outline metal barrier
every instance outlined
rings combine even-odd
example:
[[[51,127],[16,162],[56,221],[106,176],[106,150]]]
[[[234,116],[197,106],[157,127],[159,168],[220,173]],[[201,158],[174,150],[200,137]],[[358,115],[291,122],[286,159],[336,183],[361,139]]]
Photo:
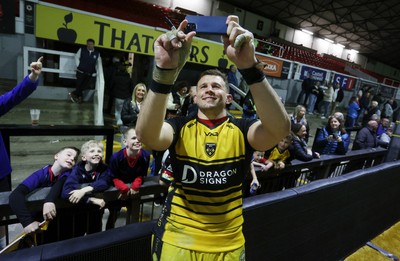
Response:
[[[355,170],[359,170],[369,168],[383,163],[388,150],[381,148],[363,150],[350,151],[345,155],[321,155],[321,159],[314,159],[308,162],[303,162],[296,160],[294,160],[281,171],[271,169],[266,172],[262,172],[256,169],[257,176],[261,186],[257,193],[258,194],[262,194],[300,186],[307,184],[315,180],[337,177]],[[249,196],[248,188],[250,187],[251,178],[249,174],[244,184],[245,192],[244,190],[245,196]]]
[[[355,169],[349,167],[349,163],[358,163],[353,166],[360,166],[360,169],[364,169],[381,164],[386,155],[387,150],[379,148],[378,149],[368,150],[351,151],[342,156],[332,155],[322,155],[320,159],[316,159],[309,162],[302,162],[295,160],[282,171],[269,170],[268,172],[262,172],[258,171],[257,175],[260,182],[261,186],[257,194],[263,194],[302,186],[316,180],[331,178],[348,173]],[[133,198],[129,201],[124,202],[127,208],[126,219],[126,224],[145,221],[157,218],[154,214],[154,207],[153,202],[162,199],[166,192],[166,188],[159,185],[157,176],[155,177],[145,177],[138,196]],[[28,200],[28,205],[34,210],[41,210],[42,206],[42,201],[48,193],[49,188],[42,188],[29,195]],[[111,186],[107,191],[98,195],[106,201],[108,206],[112,206],[117,200],[118,196],[118,190]],[[10,192],[0,193],[0,212],[8,216],[13,214],[8,204],[8,196]],[[250,178],[250,174],[244,182],[244,196],[249,198]],[[60,199],[56,204],[58,208],[70,208],[74,205]],[[15,219],[3,221],[0,224],[6,225],[19,222]],[[28,132],[20,130],[24,135]],[[47,133],[44,129],[41,134]],[[82,132],[76,131],[75,135]],[[148,217],[144,218],[145,213]],[[107,149],[111,148],[107,145]],[[146,211],[143,209],[147,207]]]
[[[398,221],[400,217],[400,208],[397,202],[400,192],[399,188],[400,178],[398,174],[400,167],[398,162],[384,163],[379,166],[351,173],[332,179],[319,180],[308,185],[285,190],[278,193],[272,193],[244,199],[243,206],[244,223],[243,230],[246,240],[246,260],[342,260]],[[152,260],[151,253],[151,239],[153,222],[136,223],[103,232],[63,241],[18,251],[1,256],[1,260],[91,260],[104,261],[113,259],[124,260]]]

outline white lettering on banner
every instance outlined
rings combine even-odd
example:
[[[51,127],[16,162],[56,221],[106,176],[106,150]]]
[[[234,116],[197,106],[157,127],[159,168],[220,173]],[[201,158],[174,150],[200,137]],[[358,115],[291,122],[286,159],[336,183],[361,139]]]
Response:
[[[274,64],[267,64],[266,67],[266,69],[273,71],[276,71],[277,70],[277,66]]]
[[[186,165],[183,167],[182,183],[191,184],[195,183],[198,179],[199,177],[200,184],[226,184],[227,182],[227,177],[229,177],[236,174],[237,173],[237,169],[230,170],[216,171],[200,171],[198,174],[196,171],[193,167]]]
[[[324,80],[324,76],[323,72],[320,72],[312,71],[312,75],[314,80],[322,81]]]

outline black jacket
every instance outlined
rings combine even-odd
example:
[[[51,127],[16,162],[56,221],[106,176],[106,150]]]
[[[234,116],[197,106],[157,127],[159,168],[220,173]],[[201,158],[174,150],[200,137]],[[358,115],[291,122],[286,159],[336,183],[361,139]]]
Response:
[[[129,98],[124,101],[123,106],[121,112],[121,117],[122,121],[125,126],[135,126],[139,112],[140,111],[136,104],[133,104],[131,99]]]

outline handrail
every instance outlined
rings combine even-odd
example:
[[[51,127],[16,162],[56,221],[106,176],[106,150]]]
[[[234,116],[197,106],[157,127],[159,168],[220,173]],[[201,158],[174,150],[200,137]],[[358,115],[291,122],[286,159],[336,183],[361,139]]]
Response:
[[[102,63],[99,63],[96,79],[94,98],[93,102],[94,116],[94,125],[99,126],[104,125],[103,111],[104,89],[104,83],[105,85]],[[48,49],[24,46],[23,51],[23,65],[24,71],[23,75],[25,75],[25,71],[30,69],[30,59],[29,52],[37,52],[45,54],[49,54],[58,55],[68,59],[75,59],[75,54],[66,52],[52,50]],[[58,62],[60,68],[55,68],[43,67],[43,72],[55,73],[60,74],[71,74],[75,75],[76,69],[75,61],[68,63],[61,67],[60,59]]]
[[[273,171],[273,170],[266,172],[257,171],[257,174],[260,179],[260,182],[268,181],[268,178],[272,177],[285,178],[285,175],[289,175],[301,170],[314,169],[320,170],[322,174],[319,178],[321,179],[328,178],[327,174],[335,167],[342,162],[355,161],[362,159],[377,159],[382,158],[386,155],[387,149],[378,148],[374,150],[364,150],[352,151],[345,155],[322,155],[320,159],[316,159],[309,162],[303,162],[295,160],[282,171]],[[127,219],[128,223],[139,221],[139,216],[141,200],[142,196],[152,195],[166,192],[166,188],[160,185],[158,181],[159,177],[157,176],[149,176],[143,178],[143,183],[140,189],[138,196],[133,198],[132,203],[132,211]],[[49,188],[40,188],[29,195],[27,199],[30,206],[41,210],[41,204],[40,204],[47,194]],[[8,196],[10,192],[2,192],[0,195],[0,212],[11,216],[12,212],[8,205]],[[108,190],[102,193],[96,193],[99,195],[107,202],[115,201],[118,197],[118,191],[115,187],[111,186]],[[62,208],[71,206],[71,204],[63,200],[59,199],[57,202],[57,206]],[[250,182],[249,177],[246,180],[244,187]],[[381,160],[374,165],[382,164]]]

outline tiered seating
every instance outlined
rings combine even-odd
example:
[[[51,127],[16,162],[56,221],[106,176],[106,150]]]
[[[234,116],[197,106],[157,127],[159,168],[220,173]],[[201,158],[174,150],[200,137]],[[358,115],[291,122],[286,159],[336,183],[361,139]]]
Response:
[[[170,9],[139,1],[114,1],[111,6],[109,0],[98,0],[90,2],[73,1],[65,0],[46,0],[48,2],[76,9],[99,14],[142,24],[169,29],[171,28],[171,24],[167,21],[166,16],[170,19],[175,26],[178,26],[180,21],[184,19],[185,15],[183,15]]]

